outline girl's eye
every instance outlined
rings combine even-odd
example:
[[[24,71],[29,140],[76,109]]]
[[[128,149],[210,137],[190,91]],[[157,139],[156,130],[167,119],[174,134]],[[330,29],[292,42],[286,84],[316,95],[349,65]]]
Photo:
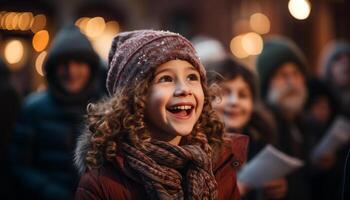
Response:
[[[190,81],[198,81],[199,79],[198,75],[194,74],[189,74],[191,75],[188,75],[187,79]]]
[[[249,92],[247,91],[240,91],[239,95],[240,95],[241,98],[251,98],[251,96]]]
[[[167,75],[160,77],[158,81],[159,82],[172,82],[173,80],[173,78],[171,76]]]

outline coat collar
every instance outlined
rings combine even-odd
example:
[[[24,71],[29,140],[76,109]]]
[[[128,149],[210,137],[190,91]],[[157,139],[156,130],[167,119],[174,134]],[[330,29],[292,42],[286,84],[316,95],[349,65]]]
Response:
[[[233,159],[233,161],[232,165],[236,168],[239,169],[246,160],[247,156],[247,151],[249,140],[248,136],[242,134],[238,134],[226,133],[224,135],[224,144],[223,144],[218,157],[217,158],[213,166],[213,170],[215,174],[220,168],[221,168],[227,164],[227,162],[232,162]]]

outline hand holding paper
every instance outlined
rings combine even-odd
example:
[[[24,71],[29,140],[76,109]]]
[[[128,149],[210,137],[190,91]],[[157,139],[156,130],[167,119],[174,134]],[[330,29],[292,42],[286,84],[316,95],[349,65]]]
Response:
[[[293,171],[303,166],[303,161],[300,160],[287,155],[270,145],[268,145],[260,152],[249,162],[245,165],[238,175],[238,180],[252,187],[257,188],[262,187],[265,182],[284,177]]]
[[[344,117],[340,116],[336,118],[334,122],[331,126],[327,131],[327,132],[320,142],[313,151],[312,154],[312,159],[313,161],[317,161],[325,157],[325,156],[335,154],[336,151],[343,146],[347,144],[350,140],[350,120]]]

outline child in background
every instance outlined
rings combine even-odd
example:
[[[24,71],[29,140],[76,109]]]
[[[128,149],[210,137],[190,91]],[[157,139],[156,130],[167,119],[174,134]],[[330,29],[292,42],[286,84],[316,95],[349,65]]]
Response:
[[[228,57],[219,61],[213,62],[207,65],[207,71],[210,82],[216,82],[221,87],[222,93],[222,99],[219,101],[214,103],[213,105],[220,118],[224,121],[227,134],[234,133],[240,133],[248,135],[250,137],[250,141],[248,149],[248,161],[252,158],[267,144],[272,144],[276,145],[276,134],[273,130],[273,124],[267,112],[263,110],[261,104],[258,107],[256,79],[253,73],[246,67],[229,57]],[[266,183],[265,187],[261,189],[265,199],[279,199],[285,196],[287,189],[287,184],[285,179],[280,179]],[[251,188],[243,183],[239,183],[242,195],[247,199],[258,199],[256,192],[250,192]]]
[[[109,70],[107,78],[107,87],[110,97],[99,103],[88,107],[88,115],[89,131],[82,135],[78,143],[75,161],[82,175],[76,194],[76,199],[240,199],[238,188],[236,184],[236,170],[244,161],[245,147],[248,139],[244,137],[227,137],[223,139],[223,125],[217,118],[211,106],[214,97],[206,83],[206,77],[205,70],[199,60],[190,42],[178,34],[161,31],[143,30],[120,33],[113,41],[109,57]]]

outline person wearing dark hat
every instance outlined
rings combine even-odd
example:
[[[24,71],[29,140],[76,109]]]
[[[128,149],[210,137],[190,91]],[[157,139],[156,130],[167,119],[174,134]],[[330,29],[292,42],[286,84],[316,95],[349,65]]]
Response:
[[[306,60],[300,49],[291,41],[285,38],[279,37],[268,39],[264,44],[263,52],[258,56],[256,65],[260,83],[261,98],[273,112],[276,123],[277,122],[279,143],[281,150],[290,155],[306,161],[308,157],[309,148],[307,144],[308,139],[303,130],[304,124],[300,119],[307,96],[307,90],[306,81],[308,76]],[[309,199],[309,191],[306,176],[306,168],[296,172],[289,177],[288,185],[289,189],[287,197],[290,199]]]
[[[80,136],[77,146],[75,160],[76,165],[82,174],[75,199],[227,199],[239,200],[240,196],[236,182],[236,171],[244,161],[248,138],[244,136],[223,137],[223,126],[212,109],[211,104],[214,98],[206,82],[206,73],[191,43],[186,39],[178,34],[170,32],[149,30],[140,30],[121,33],[115,37],[110,51],[108,76],[106,82],[109,98],[97,104],[91,104],[88,108],[89,130]]]
[[[326,151],[320,151],[325,138],[338,133],[343,133],[345,136],[350,134],[350,43],[344,40],[335,40],[337,41],[332,41],[324,48],[321,66],[322,67],[321,80],[332,97],[334,97],[334,116],[328,127],[324,128],[323,133],[325,133],[319,145],[314,150],[311,158],[314,164],[319,169],[320,173],[316,180],[321,187],[330,189],[317,193],[320,197],[317,199],[328,199],[330,198],[341,199],[342,189],[344,194],[350,191],[349,187],[342,186],[342,180],[344,175],[344,167],[348,154],[348,150],[350,147],[350,137],[345,137],[345,140],[340,140],[339,144],[336,148],[332,148]]]
[[[64,27],[57,35],[53,42],[49,51],[47,59],[44,64],[45,77],[48,85],[48,89],[44,91],[31,94],[24,103],[20,118],[17,124],[10,156],[13,164],[13,168],[18,186],[18,198],[33,199],[72,199],[77,181],[77,174],[72,162],[75,143],[76,139],[81,131],[87,104],[101,98],[104,94],[101,86],[103,82],[101,79],[103,71],[98,55],[96,54],[87,38],[73,25],[69,25]]]
[[[325,83],[330,89],[335,97],[338,105],[339,105],[338,109],[338,113],[350,119],[350,43],[345,41],[333,41],[325,47],[323,59],[322,74],[322,79]]]

